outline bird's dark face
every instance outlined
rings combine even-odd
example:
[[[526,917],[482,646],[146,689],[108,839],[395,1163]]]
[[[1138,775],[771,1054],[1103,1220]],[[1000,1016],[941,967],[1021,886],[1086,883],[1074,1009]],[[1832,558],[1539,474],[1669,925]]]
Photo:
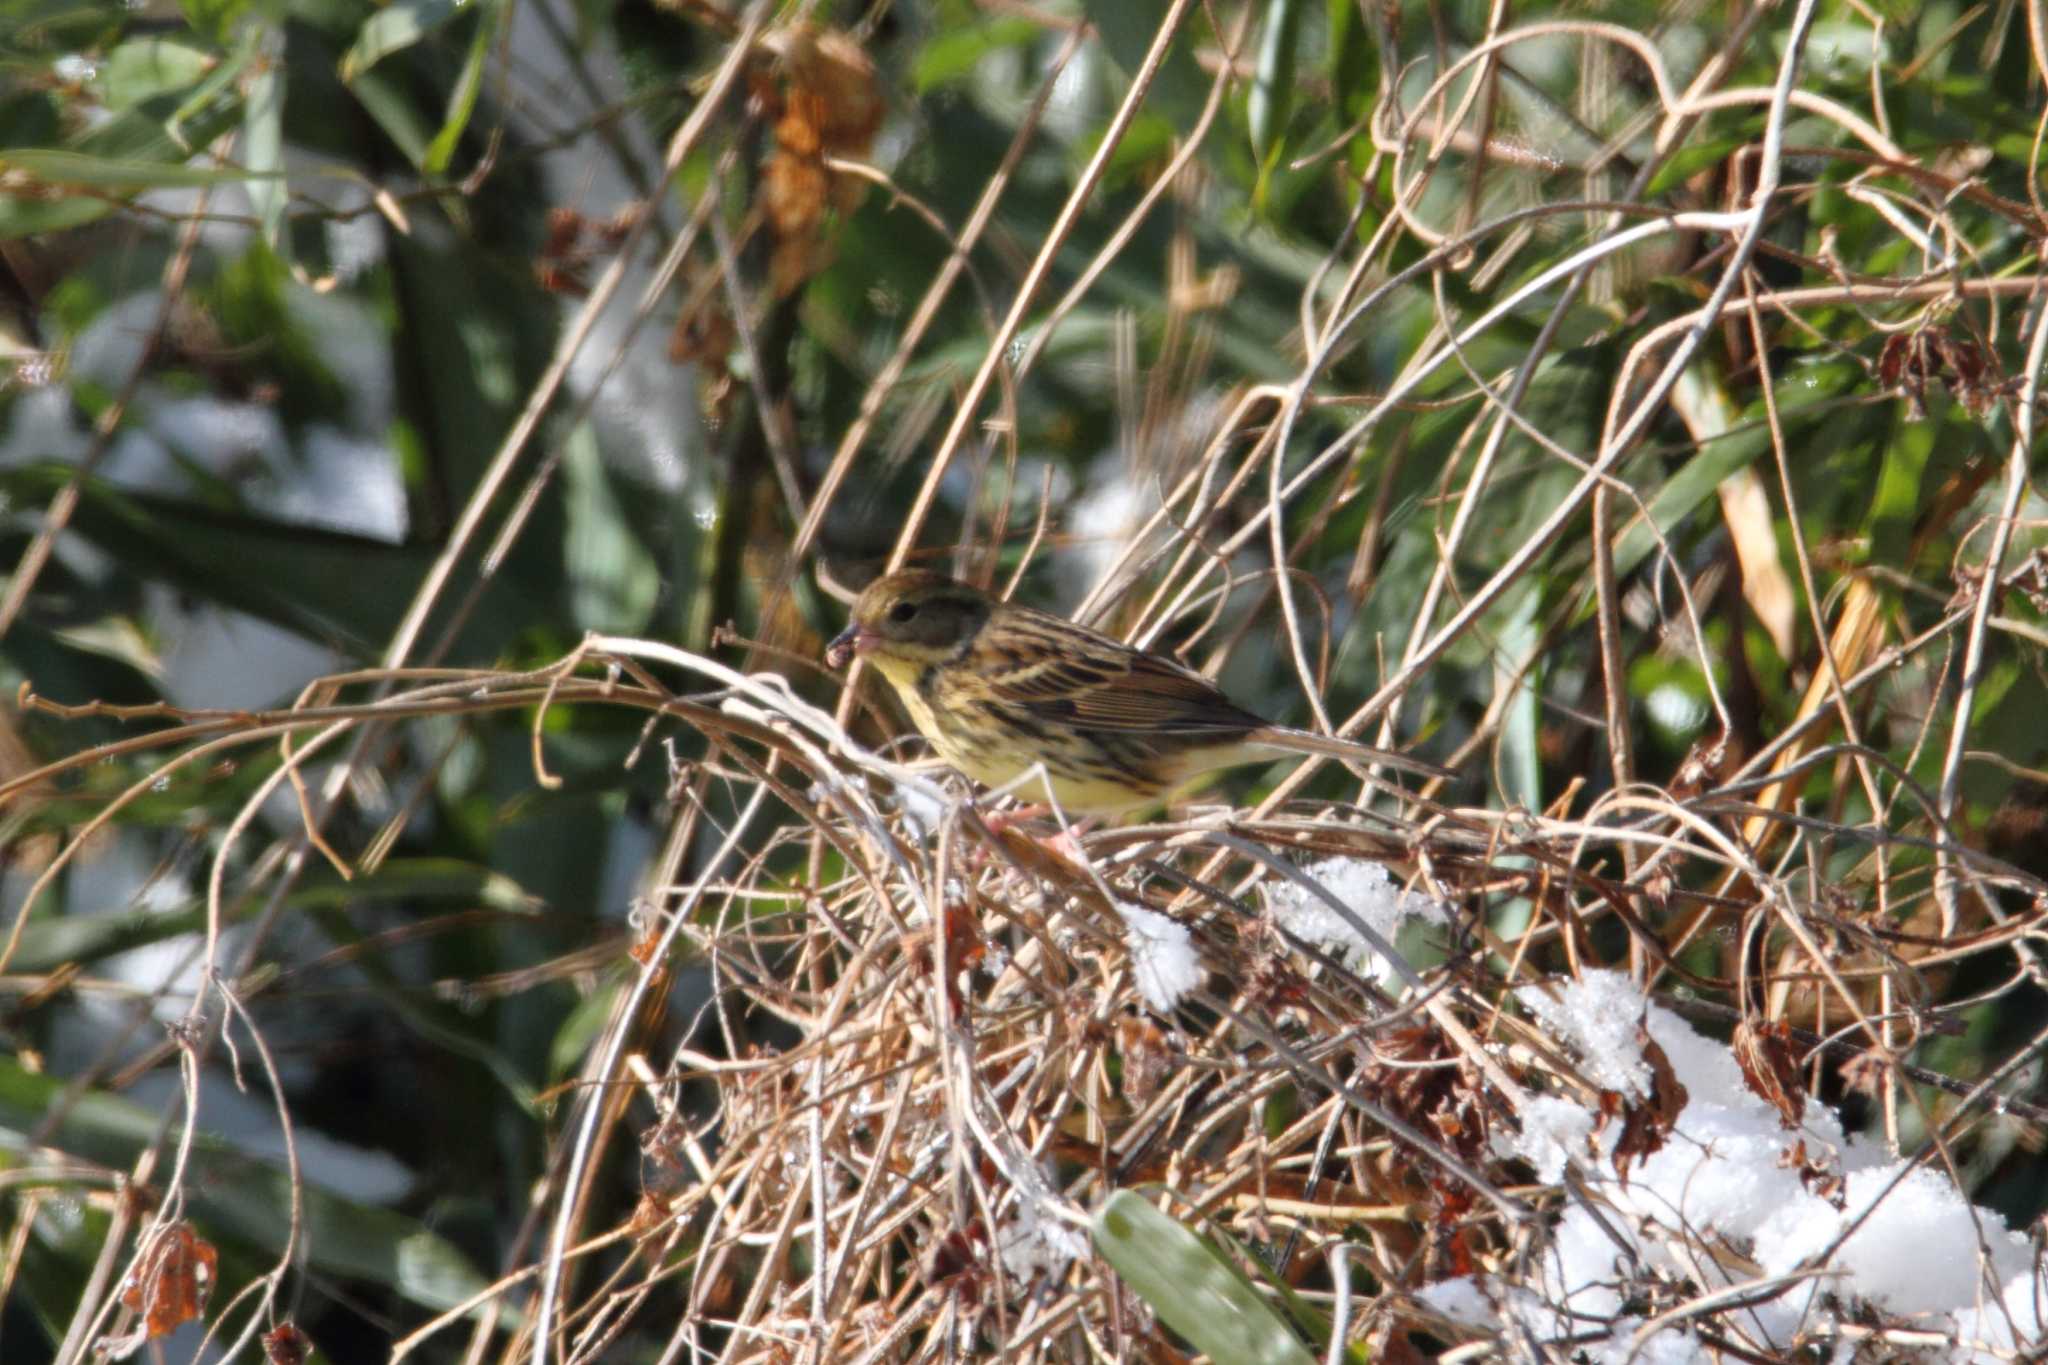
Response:
[[[904,570],[871,583],[856,601],[847,628],[827,646],[825,657],[829,667],[844,667],[856,654],[871,661],[893,681],[954,657],[968,646],[992,616],[996,602],[979,589],[927,570]]]

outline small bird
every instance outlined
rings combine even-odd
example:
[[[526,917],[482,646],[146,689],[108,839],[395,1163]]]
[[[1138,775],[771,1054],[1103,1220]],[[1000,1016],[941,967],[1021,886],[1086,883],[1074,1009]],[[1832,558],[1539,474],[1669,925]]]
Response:
[[[1210,680],[1182,665],[1048,613],[1008,602],[938,573],[909,569],[885,576],[867,587],[855,602],[847,628],[826,647],[827,666],[841,669],[856,655],[873,665],[894,688],[917,727],[946,762],[981,785],[1005,789],[1043,765],[1053,798],[1070,814],[1116,816],[1156,806],[1209,772],[1290,753],[1321,755],[1356,764],[1381,764],[1429,776],[1450,777],[1445,769],[1349,741],[1270,723],[1233,703]],[[1033,781],[1018,795],[1043,801],[1045,782]]]

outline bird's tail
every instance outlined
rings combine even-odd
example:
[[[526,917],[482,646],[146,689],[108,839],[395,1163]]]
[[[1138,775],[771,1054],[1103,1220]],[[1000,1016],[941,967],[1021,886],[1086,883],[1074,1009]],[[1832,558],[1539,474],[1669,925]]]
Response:
[[[1450,770],[1426,761],[1349,740],[1285,726],[1268,725],[1250,737],[1251,741],[1285,751],[1329,757],[1350,764],[1387,767],[1417,775],[1446,780],[1453,780],[1457,775]]]

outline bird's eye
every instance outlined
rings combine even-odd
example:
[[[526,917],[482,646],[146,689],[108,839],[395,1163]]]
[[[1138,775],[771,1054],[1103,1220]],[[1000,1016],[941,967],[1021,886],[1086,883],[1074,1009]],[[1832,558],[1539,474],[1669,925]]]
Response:
[[[890,621],[901,623],[910,621],[916,614],[917,608],[913,602],[904,601],[898,603],[890,609],[889,616]]]

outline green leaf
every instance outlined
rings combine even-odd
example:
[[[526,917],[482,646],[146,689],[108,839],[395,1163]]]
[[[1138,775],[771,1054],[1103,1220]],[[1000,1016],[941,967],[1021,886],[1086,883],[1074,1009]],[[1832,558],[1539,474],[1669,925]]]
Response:
[[[221,61],[215,52],[169,37],[148,37],[121,43],[110,52],[99,73],[99,85],[108,108],[123,109],[163,94],[186,90],[204,79]]]
[[[174,499],[129,493],[97,480],[87,480],[70,528],[148,579],[175,584],[197,596],[261,617],[309,638],[368,657],[398,618],[431,560],[428,549],[397,546],[320,528],[212,510]],[[63,466],[41,465],[0,472],[0,493],[19,505],[42,506],[70,476]],[[506,616],[487,628],[495,635],[506,626]]]
[[[421,169],[433,176],[445,172],[476,107],[488,55],[502,28],[503,5],[493,5],[490,20],[476,24],[462,69],[447,102],[447,112],[442,126],[428,146],[421,161]]]
[[[111,212],[116,205],[111,200],[82,195],[68,195],[52,198],[34,199],[12,194],[0,195],[0,239],[5,239],[59,232],[91,222]]]
[[[1121,1190],[1104,1205],[1092,1223],[1097,1250],[1165,1323],[1220,1365],[1316,1365],[1310,1355],[1272,1307],[1213,1246],[1133,1192]]]
[[[1811,25],[1803,53],[1803,78],[1810,82],[1823,81],[1861,86],[1868,81],[1871,66],[1881,56],[1876,45],[1876,34],[1871,24],[1861,16],[1846,16],[1839,19],[1822,19]]]
[[[468,909],[479,905],[509,913],[533,914],[539,903],[511,878],[477,865],[445,857],[389,860],[372,873],[345,882],[329,870],[312,877],[286,900],[290,910],[305,912],[385,902],[403,903],[409,914],[419,915],[444,908]],[[177,907],[60,914],[37,912],[23,931],[11,970],[27,974],[48,971],[68,963],[92,964],[113,954],[177,938],[205,927],[205,906],[196,901]],[[124,811],[123,824],[156,823],[174,827],[188,820],[195,804],[184,787],[173,787],[146,810],[139,802]],[[246,793],[271,765],[249,765],[229,794]]]
[[[182,151],[188,152],[210,140],[212,126],[231,116],[239,97],[238,91],[243,72],[258,56],[257,34],[253,30],[244,32],[243,38],[225,60],[219,62],[207,77],[193,87],[178,106],[162,122],[167,139]]]
[[[599,446],[588,424],[583,424],[567,437],[562,476],[568,536],[565,553],[569,592],[576,625],[609,633],[634,633],[648,628],[661,590],[660,568],[643,539],[629,533],[617,490],[607,476]]]
[[[559,1026],[551,1043],[548,1073],[550,1080],[559,1081],[574,1073],[603,1031],[619,993],[620,983],[612,982],[588,995],[577,1004]]]
[[[1261,181],[1283,149],[1297,76],[1296,63],[1302,8],[1301,0],[1272,0],[1263,24],[1252,84],[1247,102],[1247,115],[1254,156],[1261,169]]]
[[[314,877],[288,901],[295,908],[336,907],[380,900],[411,903],[408,913],[419,914],[421,903],[429,907],[445,901],[451,908],[480,906],[508,914],[535,915],[542,904],[514,879],[488,867],[454,858],[421,857],[389,859],[374,872],[345,881],[329,873]]]
[[[218,43],[225,44],[245,11],[249,8],[250,0],[181,0],[181,8],[193,29]]]
[[[23,930],[20,945],[9,967],[14,971],[33,974],[48,971],[67,963],[91,963],[112,955],[197,932],[205,926],[205,906],[197,903],[173,910],[130,909],[81,914],[37,913]]]
[[[1297,1328],[1308,1335],[1315,1352],[1327,1354],[1333,1324],[1273,1267],[1220,1224],[1212,1234],[1222,1245],[1236,1253],[1235,1265],[1249,1266],[1285,1310]],[[1300,1116],[1289,1106],[1267,1105],[1268,1131],[1276,1138],[1285,1131],[1290,1120]],[[1348,1343],[1343,1359],[1365,1365],[1371,1360],[1364,1342]],[[1420,926],[1420,920],[1411,920],[1401,936],[1408,937]],[[1397,939],[1397,946],[1407,947]],[[1442,961],[1441,947],[1437,961]]]
[[[1495,686],[1512,691],[1503,707],[1501,727],[1501,768],[1505,801],[1528,810],[1544,809],[1540,733],[1542,703],[1543,661],[1537,654],[1544,634],[1539,616],[1542,595],[1529,580],[1513,588],[1498,613],[1507,619],[1499,630]]]
[[[0,10],[0,39],[11,53],[30,53],[42,61],[63,52],[84,52],[101,48],[118,35],[124,7],[91,2],[82,4],[42,3],[14,4]]]
[[[1038,26],[1023,18],[992,18],[945,30],[923,45],[911,69],[914,88],[921,95],[962,81],[971,76],[985,58],[998,51],[1024,46],[1035,40],[1041,31]]]
[[[422,166],[434,136],[429,124],[402,83],[390,80],[383,73],[372,70],[361,73],[350,85],[362,107],[413,165]]]
[[[283,123],[287,68],[282,56],[283,40],[280,32],[257,63],[256,71],[248,83],[244,107],[243,161],[255,179],[247,191],[262,227],[263,241],[282,255],[288,246],[281,232],[289,191],[283,176]]]
[[[1165,0],[1088,0],[1083,9],[1099,34],[1109,55],[1128,75],[1138,72],[1168,11]],[[1184,128],[1206,102],[1209,84],[1192,55],[1192,44],[1185,23],[1161,64],[1147,98],[1147,111],[1168,117]]]
[[[277,179],[277,173],[264,174],[232,167],[211,167],[102,156],[66,150],[42,148],[20,148],[0,153],[0,170],[19,170],[46,184],[85,187],[113,191],[135,191],[160,188],[191,188]]]
[[[59,103],[47,91],[27,90],[0,95],[0,146],[32,146],[60,141],[63,111]]]
[[[1695,455],[1658,486],[1646,502],[1650,520],[1659,531],[1667,534],[1714,494],[1722,480],[1763,455],[1769,448],[1768,433],[1753,423],[1700,447]],[[1656,540],[1640,516],[1633,518],[1618,539],[1614,555],[1616,576],[1626,577],[1655,549]]]
[[[1157,115],[1141,113],[1132,120],[1113,152],[1104,170],[1104,183],[1111,188],[1121,186],[1143,172],[1155,169],[1171,155],[1178,134],[1171,120]],[[1076,150],[1082,157],[1092,157],[1101,143],[1101,130],[1092,130],[1076,141]]]
[[[351,83],[382,59],[415,44],[432,32],[448,24],[468,7],[468,0],[402,0],[378,11],[363,23],[353,43],[341,59],[339,72],[341,80]]]
[[[1660,164],[1650,180],[1645,197],[1652,198],[1663,195],[1690,179],[1702,170],[1721,165],[1737,148],[1748,145],[1754,139],[1731,136],[1710,141],[1688,144],[1675,151]]]
[[[1329,76],[1336,101],[1336,113],[1345,124],[1356,122],[1369,109],[1378,84],[1374,45],[1355,0],[1326,0]]]
[[[1922,420],[1899,422],[1892,440],[1885,444],[1880,474],[1873,493],[1867,525],[1874,562],[1905,566],[1914,529],[1922,513],[1923,491],[1935,448],[1936,421]]]
[[[385,1285],[419,1306],[439,1311],[456,1305],[484,1287],[486,1281],[455,1246],[410,1218],[378,1206],[340,1197],[310,1183],[303,1188],[306,1221],[300,1246],[310,1270]],[[61,1078],[30,1073],[9,1055],[0,1059],[0,1151],[27,1154],[26,1133],[41,1132],[44,1145],[119,1169],[131,1166],[144,1145],[155,1140],[162,1113],[96,1089],[70,1094]],[[223,1137],[202,1131],[194,1136],[186,1186],[192,1214],[207,1234],[238,1239],[272,1256],[282,1251],[289,1227],[282,1212],[290,1206],[286,1172],[271,1160],[251,1155]]]

